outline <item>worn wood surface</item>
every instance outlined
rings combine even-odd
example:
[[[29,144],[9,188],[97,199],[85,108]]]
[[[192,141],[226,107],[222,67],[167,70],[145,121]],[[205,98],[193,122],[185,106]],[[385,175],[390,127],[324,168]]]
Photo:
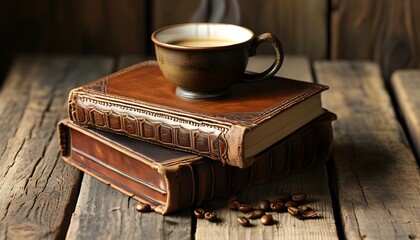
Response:
[[[189,210],[180,211],[176,214],[165,216],[155,213],[140,213],[135,210],[135,206],[139,203],[136,200],[132,199],[103,183],[98,181],[87,175],[84,175],[79,198],[75,211],[72,217],[71,223],[67,233],[67,239],[171,239],[190,239],[192,235],[192,218]]]
[[[308,56],[312,59],[326,58],[328,54],[328,36],[327,32],[328,26],[328,0],[289,0],[281,1],[271,0],[267,1],[239,0],[239,22],[232,12],[232,1],[226,1],[226,2],[214,0],[210,1],[190,1],[186,0],[178,1],[155,0],[153,10],[153,23],[152,30],[164,26],[179,23],[195,21],[216,21],[240,24],[253,30],[257,35],[266,32],[271,32],[280,38],[284,45],[286,54],[302,54]],[[202,8],[202,2],[208,9],[201,14],[201,18],[196,15]],[[260,50],[266,53],[271,51],[270,47]]]
[[[411,139],[417,154],[417,157],[420,158],[420,70],[416,69],[411,70],[399,70],[395,72],[392,76],[391,82],[393,91],[395,95],[400,112],[405,123],[408,129],[408,134]]]
[[[296,218],[287,213],[271,213],[276,223],[270,226],[264,226],[258,220],[251,220],[251,227],[243,227],[236,222],[238,217],[244,216],[242,212],[230,210],[226,206],[226,200],[213,201],[203,206],[210,210],[215,210],[221,220],[216,223],[210,223],[201,219],[197,219],[196,239],[208,239],[208,236],[217,236],[217,239],[296,239],[338,239],[338,235],[333,214],[332,203],[328,186],[328,177],[325,166],[317,166],[306,171],[291,175],[281,180],[255,186],[236,195],[241,202],[250,203],[255,207],[260,199],[273,199],[278,198],[278,194],[282,192],[305,192],[308,196],[307,204],[317,211],[321,217],[320,218],[303,221]]]
[[[323,95],[323,101],[326,107],[338,114],[338,120],[334,122],[335,142],[334,161],[336,180],[335,180],[342,220],[345,236],[349,239],[412,239],[420,236],[420,176],[418,166],[403,131],[396,118],[390,98],[385,89],[378,65],[370,62],[348,62],[344,61],[334,62],[318,61],[314,66],[316,77],[319,82],[330,86],[330,90]]]
[[[93,79],[110,72],[112,65],[110,60],[105,58],[49,57],[20,57],[14,64],[0,94],[0,130],[1,134],[0,143],[0,239],[55,239],[63,237],[67,229],[70,214],[75,204],[74,202],[78,195],[78,188],[80,181],[80,173],[73,168],[68,166],[60,159],[56,126],[58,120],[67,116],[67,96],[70,89],[80,84],[82,79]]]
[[[331,55],[332,59],[369,59],[373,60],[379,64],[382,70],[386,80],[388,80],[394,70],[402,68],[416,68],[420,66],[420,61],[418,57],[420,54],[420,18],[419,14],[420,8],[420,2],[415,0],[408,0],[404,1],[396,0],[379,1],[351,0],[331,0]]]
[[[337,239],[338,235],[335,223],[332,206],[332,202],[328,185],[328,175],[325,166],[317,166],[301,173],[291,175],[281,180],[259,185],[242,192],[237,195],[240,201],[252,204],[255,208],[259,200],[263,198],[268,199],[273,199],[278,198],[278,194],[282,192],[305,192],[308,196],[307,204],[312,207],[320,214],[321,218],[303,221],[293,217],[287,213],[272,213],[277,224],[270,226],[264,226],[257,220],[251,221],[252,227],[244,228],[237,223],[237,218],[245,215],[238,211],[233,211],[226,207],[226,200],[213,201],[203,207],[216,211],[221,221],[216,224],[197,219],[196,239],[208,239],[208,236],[215,235],[220,239],[297,239]],[[298,79],[310,82],[313,81],[310,70],[309,60],[305,57],[291,56],[286,56],[284,65],[278,73],[279,76]],[[256,57],[249,69],[258,72],[265,69],[267,65],[271,65],[271,57]]]
[[[377,65],[371,62],[332,61],[317,61],[314,65],[316,81],[330,86],[329,90],[323,93],[324,107],[338,114],[338,120],[334,122],[335,143],[334,158],[329,167],[318,166],[271,183],[259,185],[237,194],[240,200],[256,204],[262,197],[273,198],[282,191],[292,192],[302,191],[308,194],[308,204],[317,210],[322,218],[305,221],[300,221],[286,214],[275,214],[276,225],[264,227],[256,220],[250,228],[244,228],[235,222],[239,213],[227,209],[225,199],[212,201],[204,206],[217,211],[220,221],[211,223],[194,218],[190,208],[164,217],[155,213],[138,213],[134,208],[137,202],[104,184],[85,175],[69,166],[60,159],[56,129],[56,121],[67,116],[67,95],[70,89],[142,60],[135,55],[114,59],[104,57],[52,56],[20,57],[16,60],[0,93],[0,239],[128,239],[253,239],[414,239],[420,237],[420,173],[413,153],[396,116],[399,104],[393,107]],[[286,56],[284,65],[278,75],[313,82],[308,58],[296,56]],[[248,70],[258,71],[270,65],[272,57],[256,57]],[[404,84],[406,94],[394,94],[409,97],[397,99],[405,105],[410,105],[417,84]],[[397,72],[395,79],[417,79],[414,77],[404,77],[402,72]]]

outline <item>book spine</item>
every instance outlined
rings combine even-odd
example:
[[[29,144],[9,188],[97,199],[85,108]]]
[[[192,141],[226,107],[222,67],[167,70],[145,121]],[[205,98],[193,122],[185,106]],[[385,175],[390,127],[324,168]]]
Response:
[[[159,183],[167,182],[166,176],[163,172],[159,172],[157,168],[141,161],[135,156],[129,154],[123,149],[116,144],[98,136],[86,130],[73,125],[70,121],[61,121],[58,125],[60,148],[63,160],[67,163],[122,192],[127,195],[140,201],[149,203],[158,212],[164,213],[168,204],[168,192],[171,190]]]
[[[213,198],[223,198],[242,190],[246,189],[254,185],[260,184],[283,178],[293,173],[302,171],[316,165],[325,163],[331,156],[333,147],[333,131],[331,122],[335,119],[335,115],[331,113],[325,113],[318,121],[295,132],[286,139],[278,143],[272,148],[267,150],[256,157],[255,161],[250,167],[242,168],[232,166],[224,165],[216,161],[201,161],[187,165],[180,166],[176,179],[180,187],[179,201],[183,207],[200,205]],[[181,177],[184,175],[189,177]]]
[[[286,139],[277,144],[272,148],[265,151],[257,156],[252,166],[244,169],[233,167],[230,168],[231,179],[229,192],[233,193],[242,190],[254,185],[279,179],[296,172],[302,171],[315,165],[325,163],[331,156],[333,148],[333,131],[331,122],[337,118],[333,113],[327,113],[310,127],[306,127],[294,133]]]
[[[239,135],[243,135],[246,129],[232,126],[217,122],[205,122],[192,119],[187,117],[183,118],[174,115],[136,106],[127,107],[127,103],[121,104],[116,103],[86,94],[82,89],[75,89],[70,92],[68,104],[69,116],[72,121],[81,126],[91,127],[124,135],[140,140],[179,150],[198,154],[219,161],[224,164],[233,165],[236,163],[230,162],[228,155],[228,142],[226,136],[232,129],[237,131],[238,139],[242,139]],[[242,158],[242,156],[238,156],[235,162]]]

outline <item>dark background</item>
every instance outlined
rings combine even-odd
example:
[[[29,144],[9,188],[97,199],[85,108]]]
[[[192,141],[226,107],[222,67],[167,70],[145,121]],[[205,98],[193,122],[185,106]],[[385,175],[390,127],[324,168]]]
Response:
[[[153,51],[150,36],[153,30],[169,24],[194,21],[214,21],[235,23],[251,28],[255,33],[272,32],[282,40],[288,54],[306,55],[312,59],[360,59],[373,60],[381,65],[384,77],[387,81],[394,70],[402,68],[419,68],[420,18],[420,1],[412,0],[268,0],[261,1],[249,0],[226,0],[224,4],[215,0],[180,0],[176,1],[160,0],[6,0],[0,0],[0,81],[5,77],[8,68],[17,54],[104,54],[114,56],[125,54],[151,55]],[[232,17],[234,10],[240,15]],[[239,10],[234,6],[235,1],[239,6]]]

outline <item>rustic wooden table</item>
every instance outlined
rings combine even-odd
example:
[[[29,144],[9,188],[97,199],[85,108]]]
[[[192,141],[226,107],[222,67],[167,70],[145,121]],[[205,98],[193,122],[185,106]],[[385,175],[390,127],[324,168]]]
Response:
[[[377,65],[371,62],[347,61],[316,61],[311,64],[306,57],[287,56],[279,75],[307,81],[314,81],[331,86],[329,91],[323,93],[324,107],[338,114],[338,120],[334,122],[335,146],[333,159],[324,166],[318,166],[271,183],[259,185],[239,194],[240,199],[254,203],[262,197],[273,198],[280,192],[306,191],[309,203],[322,217],[318,219],[302,221],[284,213],[274,214],[276,224],[272,226],[254,225],[246,229],[237,224],[236,217],[240,214],[225,208],[225,200],[214,200],[207,205],[215,208],[221,221],[214,223],[195,219],[190,208],[165,217],[154,213],[140,213],[135,210],[135,201],[65,164],[60,158],[56,128],[57,121],[67,116],[67,95],[70,89],[142,60],[135,56],[126,56],[116,59],[98,56],[21,56],[16,58],[2,87],[0,97],[0,239],[9,239],[219,239],[420,239],[420,175],[415,153],[419,153],[420,85],[420,71],[401,71],[394,74],[391,85],[385,85]],[[260,58],[252,61],[251,71],[271,63],[270,59]]]

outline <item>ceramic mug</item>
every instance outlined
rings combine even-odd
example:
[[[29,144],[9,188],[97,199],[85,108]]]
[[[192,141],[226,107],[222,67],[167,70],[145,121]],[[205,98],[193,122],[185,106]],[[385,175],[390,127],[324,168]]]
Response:
[[[241,81],[254,81],[266,79],[274,75],[281,67],[284,57],[284,53],[282,45],[279,39],[270,33],[264,33],[257,36],[250,30],[244,27],[236,25],[216,23],[185,23],[166,27],[156,30],[151,37],[154,43],[157,62],[165,78],[171,81],[177,86],[176,90],[176,94],[183,98],[197,100],[205,100],[222,98],[228,96],[232,85]],[[264,42],[268,42],[273,46],[276,56],[274,63],[264,72],[252,74],[245,72],[249,57],[255,55],[257,47]]]

